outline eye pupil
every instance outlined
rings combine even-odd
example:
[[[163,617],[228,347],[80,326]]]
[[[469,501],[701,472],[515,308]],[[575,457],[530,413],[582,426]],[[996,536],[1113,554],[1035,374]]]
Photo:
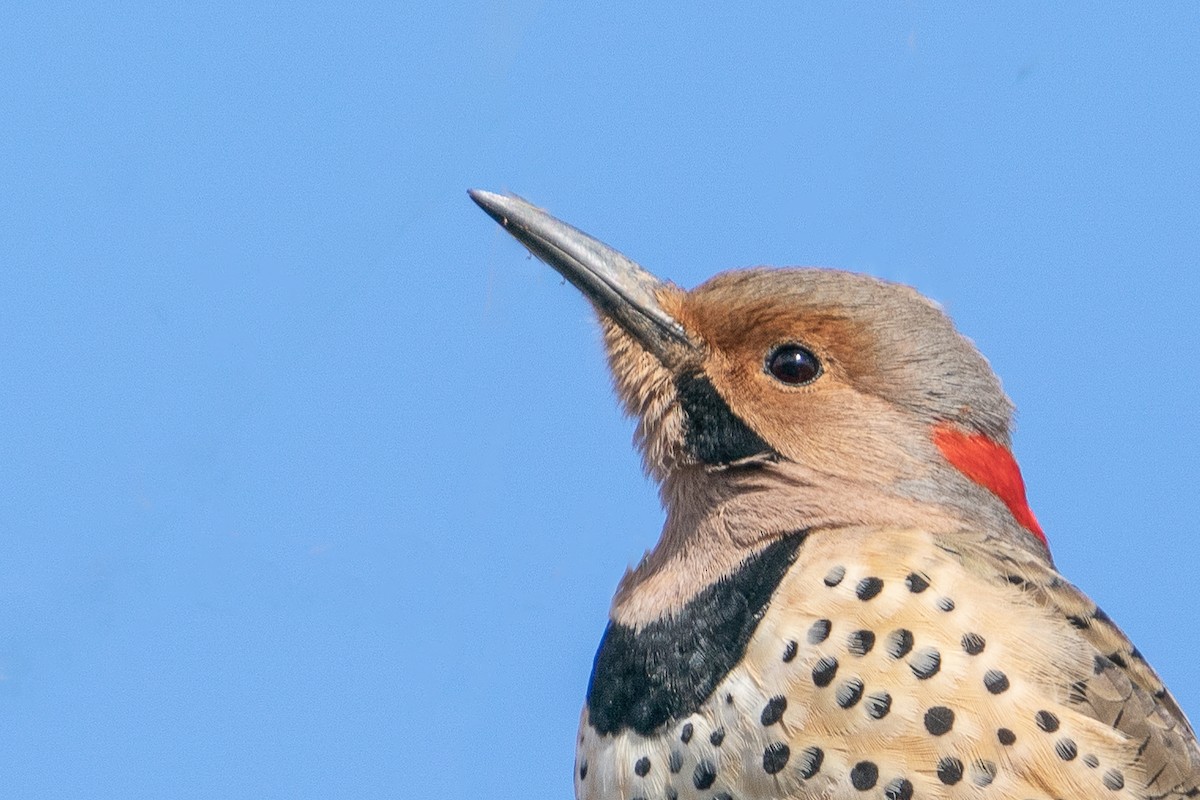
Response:
[[[822,372],[821,363],[811,351],[799,345],[789,344],[778,347],[768,356],[766,364],[768,372],[782,383],[793,385],[803,385],[816,379]]]

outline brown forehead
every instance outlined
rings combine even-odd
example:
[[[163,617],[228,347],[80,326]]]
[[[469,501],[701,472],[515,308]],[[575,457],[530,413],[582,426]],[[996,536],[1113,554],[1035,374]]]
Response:
[[[711,282],[689,293],[677,293],[664,304],[690,333],[702,339],[710,348],[736,361],[759,361],[772,346],[788,342],[799,342],[832,359],[850,375],[862,374],[873,367],[877,349],[872,326],[866,324],[861,312],[844,304],[818,301],[793,291],[772,294],[746,281],[730,281],[716,284]]]

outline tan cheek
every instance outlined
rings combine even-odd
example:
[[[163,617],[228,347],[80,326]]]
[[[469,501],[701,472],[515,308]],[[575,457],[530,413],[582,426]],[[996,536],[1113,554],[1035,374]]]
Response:
[[[886,479],[909,471],[907,460],[897,445],[905,434],[905,426],[894,410],[877,398],[859,393],[833,375],[826,375],[824,381],[802,389],[788,389],[777,386],[765,372],[746,367],[744,361],[738,365],[722,364],[723,370],[710,372],[719,391],[729,400],[734,411],[774,448],[786,457],[827,473],[852,478],[871,476]]]
[[[899,443],[906,433],[894,414],[874,399],[853,393],[845,393],[845,397],[836,397],[831,394],[797,412],[805,416],[804,424],[789,438],[786,446],[792,451],[791,457],[823,472],[854,480],[865,479],[888,482],[913,471],[914,465],[906,447]]]

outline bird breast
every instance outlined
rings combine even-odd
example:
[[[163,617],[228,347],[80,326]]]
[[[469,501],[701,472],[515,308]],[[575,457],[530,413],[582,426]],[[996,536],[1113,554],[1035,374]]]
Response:
[[[1007,578],[1005,565],[979,560],[964,535],[948,546],[935,536],[918,530],[844,530],[792,538],[727,581],[722,600],[743,609],[741,648],[709,648],[703,634],[651,637],[640,645],[675,648],[674,652],[636,653],[635,633],[610,627],[598,657],[581,723],[575,778],[578,800],[728,798],[863,798],[956,797],[974,787],[998,798],[1125,797],[1147,779],[1130,736],[1095,718],[1077,691],[1095,674],[1096,649],[1021,580]],[[754,609],[754,588],[772,590],[760,609]],[[699,682],[686,665],[698,665]],[[678,619],[698,625],[685,611]],[[773,584],[772,569],[785,568]]]

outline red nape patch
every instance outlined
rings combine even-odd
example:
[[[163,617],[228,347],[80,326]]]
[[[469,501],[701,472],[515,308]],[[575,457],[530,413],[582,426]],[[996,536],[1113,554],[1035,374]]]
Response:
[[[947,424],[934,427],[933,439],[936,446],[951,464],[970,479],[991,491],[1004,502],[1018,523],[1030,531],[1049,549],[1048,542],[1027,501],[1024,483],[1018,464],[1007,448],[982,434],[968,434]]]

